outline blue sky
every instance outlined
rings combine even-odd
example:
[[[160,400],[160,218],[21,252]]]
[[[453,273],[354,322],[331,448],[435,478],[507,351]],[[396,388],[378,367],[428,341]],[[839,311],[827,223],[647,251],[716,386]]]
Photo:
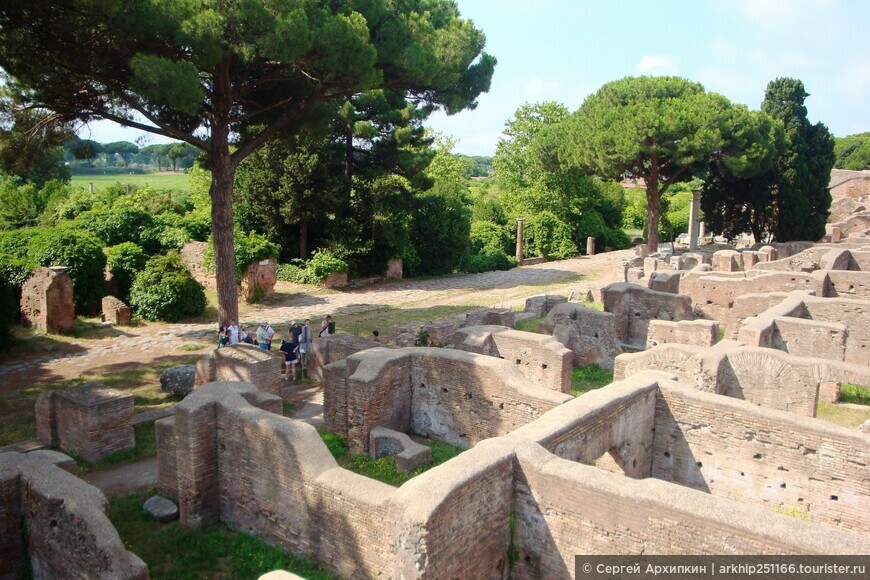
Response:
[[[427,125],[458,140],[455,151],[471,155],[491,155],[506,122],[523,102],[560,101],[573,110],[604,83],[627,76],[675,74],[703,84],[707,90],[722,93],[732,101],[758,109],[768,81],[785,76],[802,79],[810,96],[806,102],[811,122],[823,121],[836,137],[870,131],[870,0],[457,0],[460,11],[488,36],[486,50],[498,59],[490,93],[481,95],[477,109],[449,117],[436,112]],[[100,122],[79,133],[99,141],[135,140],[141,133]]]

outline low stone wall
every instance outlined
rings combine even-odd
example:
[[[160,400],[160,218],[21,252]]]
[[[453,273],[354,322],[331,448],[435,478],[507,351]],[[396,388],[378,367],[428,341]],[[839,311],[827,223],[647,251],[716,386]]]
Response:
[[[870,299],[870,271],[859,271],[831,270],[827,272],[827,284],[824,296],[835,297],[842,297],[864,299]]]
[[[106,296],[101,300],[102,321],[110,323],[114,325],[125,325],[129,324],[131,316],[130,308],[119,299],[113,296]]]
[[[0,453],[0,575],[4,578],[110,578],[122,580],[144,580],[149,577],[146,565],[134,554],[126,550],[117,532],[105,514],[108,506],[105,496],[96,488],[87,484],[65,469],[75,469],[75,464],[66,455],[49,451],[36,451],[25,455],[13,452]]]
[[[710,347],[718,341],[719,325],[716,321],[699,320],[695,321],[688,320],[676,322],[657,320],[650,320],[648,328],[646,347],[651,348],[660,344],[674,343],[695,345],[702,347]]]
[[[468,447],[488,438],[504,434],[524,424],[557,405],[571,399],[568,395],[532,385],[511,362],[492,357],[447,349],[418,348],[382,349],[362,351],[325,368],[324,397],[324,417],[328,429],[347,437],[349,449],[356,452],[367,452],[370,431],[378,426],[438,439],[462,447]]]
[[[758,505],[775,512],[798,513],[811,520],[831,527],[870,533],[870,484],[866,476],[870,458],[870,436],[819,421],[810,423],[793,415],[751,405],[735,399],[722,398],[660,383],[656,401],[655,440],[652,469],[652,477],[703,491],[719,497],[731,497],[743,503]]]
[[[513,328],[515,321],[515,313],[509,309],[501,309],[491,308],[487,309],[481,309],[466,313],[464,326],[498,325]],[[449,342],[445,340],[435,342]]]
[[[781,303],[793,293],[786,292],[772,292],[768,293],[755,293],[737,297],[734,301],[727,322],[725,338],[736,340],[740,329],[743,325],[745,320],[758,315]],[[794,295],[798,293],[803,296],[811,294],[805,291],[795,291]]]
[[[313,339],[311,352],[308,358],[308,370],[309,376],[321,382],[325,381],[323,370],[325,366],[345,358],[357,352],[368,349],[382,347],[381,343],[344,333],[338,333],[325,337]]]
[[[212,354],[202,358],[197,362],[194,384],[198,386],[217,381],[236,381],[249,382],[254,384],[263,391],[278,394],[282,385],[280,381],[283,361],[283,354],[276,350],[268,351],[255,346],[243,343],[227,346],[214,350]]]
[[[47,445],[57,447],[64,451],[75,452],[87,461],[97,461],[111,454],[129,449],[135,446],[133,423],[134,417],[134,396],[124,392],[109,388],[99,383],[88,383],[80,387],[58,391],[44,391],[39,395],[35,407],[38,438]]]
[[[203,525],[220,521],[231,527],[253,532],[302,556],[317,558],[342,577],[503,577],[507,572],[514,453],[505,443],[487,442],[421,475],[397,489],[339,468],[313,427],[258,408],[248,400],[270,397],[258,394],[253,385],[240,383],[213,383],[194,392],[176,407],[172,428],[178,471],[176,481],[181,520],[184,525]],[[160,447],[160,454],[172,452],[168,447]]]
[[[524,309],[524,313],[531,314],[535,317],[541,318],[546,316],[556,305],[564,303],[568,301],[566,297],[559,295],[540,295],[526,298]]]
[[[566,303],[555,306],[541,325],[541,330],[552,334],[555,339],[573,352],[573,366],[581,366],[595,364],[605,369],[612,369],[614,358],[622,352],[615,326],[615,316],[611,313],[601,312],[576,303]]]
[[[738,333],[739,340],[749,345],[777,349],[799,356],[822,358],[855,364],[870,365],[870,300],[819,298],[803,293],[792,293],[782,301],[756,316],[745,320]]]
[[[647,341],[649,322],[653,320],[678,321],[692,319],[691,299],[687,296],[650,290],[634,284],[620,283],[602,287],[602,293],[605,311],[614,314],[614,322],[617,337],[624,343],[638,345],[645,345]]]
[[[49,268],[41,267],[35,269],[22,285],[20,302],[22,323],[34,327],[43,332],[64,332],[72,329],[75,324],[75,316],[73,283],[65,267],[55,267]]]
[[[455,348],[469,352],[496,357],[515,363],[518,370],[533,383],[543,387],[571,394],[573,353],[551,336],[514,330],[504,326],[472,326],[459,329],[455,335]]]

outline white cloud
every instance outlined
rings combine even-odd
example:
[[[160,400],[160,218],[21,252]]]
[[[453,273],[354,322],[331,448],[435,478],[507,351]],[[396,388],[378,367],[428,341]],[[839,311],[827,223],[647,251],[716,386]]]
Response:
[[[644,55],[641,59],[637,67],[638,72],[645,73],[655,73],[676,72],[676,62],[673,56],[662,56]]]

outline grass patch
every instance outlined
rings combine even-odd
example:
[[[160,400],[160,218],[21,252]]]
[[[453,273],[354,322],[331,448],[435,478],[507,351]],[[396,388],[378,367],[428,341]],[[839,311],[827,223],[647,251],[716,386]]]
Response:
[[[605,370],[594,364],[572,368],[572,384],[571,393],[575,396],[603,387],[613,382],[613,372]]]
[[[849,383],[842,383],[840,387],[840,402],[845,403],[850,403],[864,405],[870,405],[870,387]]]
[[[514,326],[517,330],[528,332],[545,334],[540,327],[546,317],[537,317],[535,318],[530,318],[517,320]]]
[[[156,456],[157,449],[154,422],[148,422],[134,427],[135,441],[135,447],[125,451],[114,453],[96,462],[90,462],[83,459],[74,453],[68,453],[76,462],[79,467],[79,474],[83,475],[95,471],[103,470],[138,461]]]
[[[429,447],[432,451],[432,460],[430,464],[421,466],[409,473],[399,471],[394,457],[388,456],[373,460],[369,455],[348,453],[346,439],[334,433],[319,431],[324,442],[341,467],[370,478],[396,487],[400,486],[414,477],[457,456],[464,450],[441,441],[414,437],[415,441]]]
[[[222,578],[256,578],[267,572],[279,569],[286,570],[306,578],[317,579],[329,579],[333,576],[321,565],[313,561],[296,557],[268,544],[260,538],[244,533],[231,531],[219,525],[196,528],[185,528],[178,522],[163,524],[152,521],[144,513],[142,506],[146,499],[155,493],[151,491],[115,497],[110,500],[108,515],[127,549],[139,556],[148,566],[151,579],[171,578],[177,579]]]
[[[870,418],[870,407],[866,408],[851,408],[819,401],[817,408],[817,418],[851,429],[856,428],[862,424]]]
[[[71,185],[87,188],[89,183],[94,183],[94,190],[103,190],[117,183],[124,185],[129,184],[133,186],[149,186],[153,189],[158,190],[162,189],[169,190],[185,191],[189,190],[189,176],[182,172],[155,172],[139,174],[81,174],[73,175]]]
[[[86,375],[73,379],[40,383],[6,396],[0,396],[0,447],[22,441],[36,438],[34,407],[39,394],[45,390],[58,390],[79,386],[87,382],[97,382],[133,395],[135,412],[140,412],[167,406],[179,400],[160,389],[159,378],[162,371],[172,366],[183,364],[194,364],[199,357],[191,355],[176,358],[171,361],[148,365],[138,365],[103,374]]]
[[[413,324],[423,324],[441,319],[455,317],[476,307],[465,304],[463,305],[449,305],[418,309],[388,309],[345,320],[339,320],[337,330],[365,338],[370,339],[374,329],[380,330],[382,334],[387,329]]]
[[[717,343],[725,339],[727,327],[723,326],[720,325],[718,328]]]
[[[201,342],[195,342],[193,343],[186,343],[178,347],[178,350],[185,352],[192,352],[199,351],[212,346]]]
[[[293,413],[294,413],[296,408],[296,403],[284,400],[282,403],[283,407],[283,417],[292,417]]]

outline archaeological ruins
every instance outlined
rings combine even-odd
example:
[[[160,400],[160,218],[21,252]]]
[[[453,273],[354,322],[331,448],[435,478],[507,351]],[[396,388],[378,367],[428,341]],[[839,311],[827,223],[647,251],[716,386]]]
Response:
[[[863,229],[833,244],[787,244],[648,255],[643,247],[625,264],[623,282],[558,296],[530,297],[524,313],[486,308],[458,320],[405,329],[393,347],[341,333],[314,342],[309,370],[323,385],[325,430],[344,436],[351,453],[393,454],[406,472],[429,460],[428,449],[409,439],[409,434],[440,440],[467,450],[396,488],[340,468],[313,426],[284,416],[278,388],[279,357],[246,344],[216,350],[196,364],[196,388],[156,425],[160,494],[177,502],[183,526],[200,526],[220,522],[321,562],[339,576],[573,578],[575,554],[869,554],[870,542],[870,428],[848,429],[815,418],[819,402],[838,403],[841,384],[870,385],[870,243]],[[104,515],[103,495],[73,476],[74,467],[57,452],[0,455],[0,523],[4,530],[0,569],[19,570],[27,553],[35,576],[107,574],[117,578],[147,578],[143,563],[123,547]],[[126,405],[109,390],[93,386],[80,392],[57,392],[41,398],[36,410],[42,434],[57,447],[100,455],[108,443],[121,444],[130,424]],[[615,372],[612,384],[577,397],[570,395],[572,367],[593,363]],[[113,424],[111,441],[85,441],[97,430],[94,413]],[[514,321],[541,318],[543,335],[514,329]],[[21,535],[22,519],[31,533]]]

